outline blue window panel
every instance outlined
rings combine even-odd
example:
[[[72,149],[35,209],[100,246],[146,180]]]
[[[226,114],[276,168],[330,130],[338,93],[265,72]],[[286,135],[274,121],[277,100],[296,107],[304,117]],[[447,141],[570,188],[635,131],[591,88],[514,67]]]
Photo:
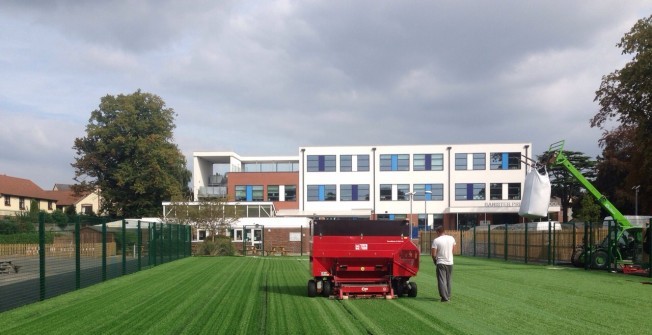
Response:
[[[247,185],[246,188],[246,201],[252,201],[253,199],[253,186],[249,185]]]
[[[358,185],[352,185],[352,193],[351,200],[358,200]]]
[[[432,170],[432,155],[430,154],[426,154],[425,157],[425,170],[428,171]]]
[[[393,171],[397,171],[398,169],[398,156],[396,155],[392,155],[391,158],[391,170]]]
[[[319,195],[319,201],[325,201],[325,186],[323,185],[319,185],[319,191],[318,189]]]
[[[508,170],[508,153],[502,153],[502,169],[504,170]]]
[[[467,200],[473,200],[473,184],[467,184]]]
[[[324,171],[325,169],[325,156],[321,155],[318,158],[318,170],[320,171]]]
[[[394,214],[390,214],[389,217],[390,220],[394,220],[395,219],[395,215]]]

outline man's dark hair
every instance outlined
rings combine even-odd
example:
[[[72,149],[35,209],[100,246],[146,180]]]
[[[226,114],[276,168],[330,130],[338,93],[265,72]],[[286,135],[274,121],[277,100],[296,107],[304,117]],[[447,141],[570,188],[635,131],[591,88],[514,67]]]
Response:
[[[440,234],[442,234],[446,231],[445,230],[443,226],[439,226],[436,228],[436,232]]]

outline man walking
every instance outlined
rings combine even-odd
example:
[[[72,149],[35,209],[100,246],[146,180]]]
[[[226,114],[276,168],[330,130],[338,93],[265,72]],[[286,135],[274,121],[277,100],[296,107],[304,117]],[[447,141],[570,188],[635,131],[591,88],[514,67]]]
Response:
[[[437,237],[432,241],[431,256],[436,266],[436,270],[439,294],[441,298],[441,302],[449,302],[451,295],[451,278],[453,267],[453,248],[456,244],[455,239],[451,236],[445,234],[444,226],[440,226],[436,229]]]

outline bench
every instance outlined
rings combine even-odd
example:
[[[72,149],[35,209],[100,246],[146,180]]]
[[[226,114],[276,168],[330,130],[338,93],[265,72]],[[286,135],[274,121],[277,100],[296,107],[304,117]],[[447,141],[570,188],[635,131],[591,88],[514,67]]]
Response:
[[[267,255],[269,256],[273,256],[277,254],[278,252],[281,256],[285,256],[287,255],[287,251],[286,251],[284,246],[273,246],[272,249],[267,251]]]
[[[247,246],[246,249],[246,254],[249,255],[259,255],[260,251],[256,246]]]

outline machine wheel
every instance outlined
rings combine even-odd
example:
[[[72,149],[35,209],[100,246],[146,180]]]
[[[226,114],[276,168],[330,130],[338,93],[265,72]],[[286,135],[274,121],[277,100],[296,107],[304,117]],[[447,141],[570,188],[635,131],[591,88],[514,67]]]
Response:
[[[607,252],[603,250],[598,250],[594,252],[592,259],[592,264],[593,268],[598,269],[605,269],[607,268],[609,256]]]
[[[332,293],[332,283],[328,280],[324,280],[322,285],[322,295],[325,297],[329,297]]]
[[[586,263],[586,253],[583,249],[578,249],[573,252],[571,259],[573,266],[578,267],[584,267]]]
[[[315,280],[311,279],[308,282],[308,297],[315,297],[317,294],[317,288]]]
[[[417,295],[417,284],[413,282],[410,282],[409,285],[408,297],[416,297]]]
[[[398,280],[395,280],[392,282],[393,286],[394,294],[396,297],[400,297],[403,295],[404,289],[404,284],[402,281]]]

